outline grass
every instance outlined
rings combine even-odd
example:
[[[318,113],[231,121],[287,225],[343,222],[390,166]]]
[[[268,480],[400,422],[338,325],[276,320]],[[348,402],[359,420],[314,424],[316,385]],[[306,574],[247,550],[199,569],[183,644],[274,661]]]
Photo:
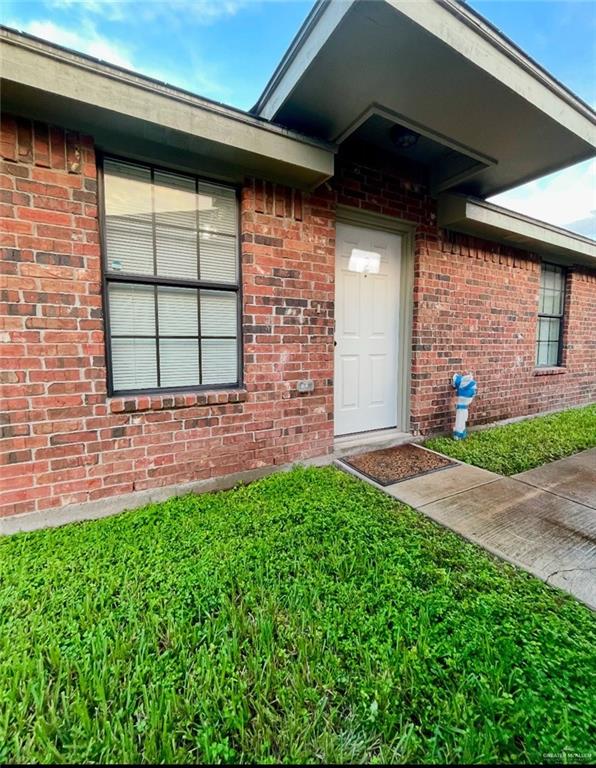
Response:
[[[503,475],[512,475],[596,446],[596,404],[585,407],[473,432],[464,441],[456,441],[449,437],[432,438],[424,443],[426,447],[457,459]]]
[[[0,541],[0,762],[464,762],[543,762],[547,753],[593,756],[594,615],[574,600],[486,554],[362,482],[332,468],[310,468],[275,475],[233,491],[180,498],[100,521],[16,536]]]

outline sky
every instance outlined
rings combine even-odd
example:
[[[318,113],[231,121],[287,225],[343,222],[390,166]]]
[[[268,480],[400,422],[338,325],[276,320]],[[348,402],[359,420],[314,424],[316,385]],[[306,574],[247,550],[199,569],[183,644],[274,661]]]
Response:
[[[255,102],[312,5],[312,0],[109,0],[0,0],[1,23],[139,72],[242,109],[249,109]],[[596,0],[468,0],[470,4],[551,73],[586,102],[596,109]],[[596,238],[596,160],[591,160],[497,196],[492,201],[531,216]]]

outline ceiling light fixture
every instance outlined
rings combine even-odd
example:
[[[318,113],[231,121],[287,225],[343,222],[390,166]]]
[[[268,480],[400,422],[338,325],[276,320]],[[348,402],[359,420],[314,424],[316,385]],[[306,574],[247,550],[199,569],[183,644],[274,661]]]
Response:
[[[390,131],[390,137],[393,144],[397,147],[403,149],[409,149],[416,145],[421,135],[412,130],[400,125],[394,125]]]

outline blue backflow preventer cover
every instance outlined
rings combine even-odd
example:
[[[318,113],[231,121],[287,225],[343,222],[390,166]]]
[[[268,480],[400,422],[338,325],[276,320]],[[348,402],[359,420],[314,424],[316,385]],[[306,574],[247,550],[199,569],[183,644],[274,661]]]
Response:
[[[453,438],[459,440],[464,439],[467,435],[466,426],[468,415],[468,408],[477,392],[477,383],[471,373],[465,374],[455,373],[452,380],[452,385],[456,392],[457,397],[455,425],[453,431]]]

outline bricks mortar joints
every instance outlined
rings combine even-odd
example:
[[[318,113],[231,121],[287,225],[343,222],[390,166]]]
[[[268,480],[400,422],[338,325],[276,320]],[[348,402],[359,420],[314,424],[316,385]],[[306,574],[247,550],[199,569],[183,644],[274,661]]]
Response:
[[[596,363],[594,273],[577,269],[568,275],[568,309],[565,332],[565,376],[534,376],[533,359],[540,263],[538,256],[437,228],[436,207],[423,182],[411,168],[396,165],[381,169],[339,154],[335,179],[310,195],[259,179],[248,179],[242,188],[240,217],[243,276],[245,382],[242,391],[106,398],[95,155],[91,137],[3,114],[0,202],[3,218],[2,341],[9,342],[2,378],[8,407],[3,422],[1,514],[15,514],[188,482],[289,463],[331,453],[333,446],[333,352],[335,252],[335,207],[338,203],[416,223],[411,427],[416,433],[443,432],[453,419],[449,378],[454,368],[474,368],[481,389],[471,413],[471,425],[594,400]],[[312,396],[295,393],[297,378],[314,378],[316,385]],[[518,394],[510,399],[513,380]]]

